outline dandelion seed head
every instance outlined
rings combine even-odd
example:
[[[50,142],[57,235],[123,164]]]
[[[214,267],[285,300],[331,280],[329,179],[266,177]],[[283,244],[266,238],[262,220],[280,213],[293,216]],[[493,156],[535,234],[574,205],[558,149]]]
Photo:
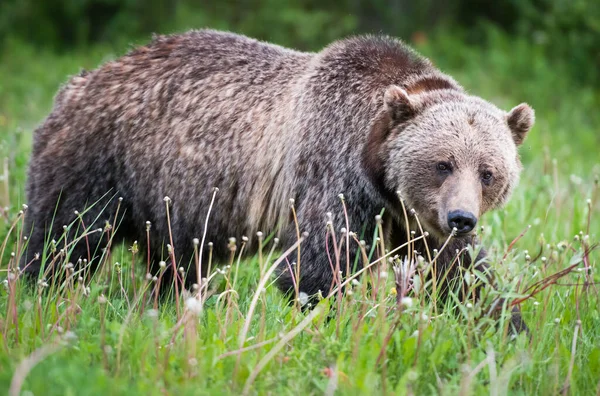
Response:
[[[403,297],[400,302],[401,305],[406,308],[411,308],[413,305],[413,299],[409,297]]]
[[[77,335],[72,331],[68,331],[64,334],[63,338],[66,342],[71,343],[73,343],[77,341]]]
[[[298,295],[298,302],[299,302],[301,306],[305,306],[308,302],[309,301],[309,297],[307,293],[303,292],[300,292]]]
[[[197,298],[193,297],[189,297],[186,301],[186,308],[191,312],[196,315],[199,315],[202,311],[202,303]]]

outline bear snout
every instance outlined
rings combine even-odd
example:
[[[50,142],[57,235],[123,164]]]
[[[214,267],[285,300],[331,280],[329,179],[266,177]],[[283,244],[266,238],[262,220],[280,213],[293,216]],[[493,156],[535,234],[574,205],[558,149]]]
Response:
[[[472,213],[462,210],[455,210],[449,212],[447,218],[448,225],[451,230],[456,229],[457,235],[463,235],[467,234],[472,231],[477,223],[477,217]]]

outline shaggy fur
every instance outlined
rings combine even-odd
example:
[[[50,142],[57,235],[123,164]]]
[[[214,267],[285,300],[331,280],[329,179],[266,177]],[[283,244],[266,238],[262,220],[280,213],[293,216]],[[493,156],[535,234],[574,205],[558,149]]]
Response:
[[[202,30],[179,35],[157,37],[153,42],[93,71],[74,76],[58,93],[53,111],[36,132],[27,188],[30,209],[26,219],[31,235],[26,262],[43,249],[45,231],[56,237],[75,217],[73,211],[100,200],[83,218],[88,230],[102,225],[114,216],[116,201],[107,197],[123,196],[121,212],[125,214],[118,232],[129,240],[145,240],[145,222],[152,222],[152,246],[159,250],[168,238],[164,196],[172,198],[171,221],[177,256],[187,264],[193,238],[201,236],[213,186],[219,188],[206,239],[214,242],[216,256],[226,257],[228,237],[254,236],[257,231],[279,232],[284,248],[297,240],[289,215],[289,200],[293,197],[301,229],[310,235],[302,246],[300,289],[309,294],[329,290],[333,277],[325,250],[325,222],[330,211],[336,231],[346,225],[338,195],[344,193],[351,231],[373,230],[376,215],[385,207],[387,227],[397,244],[406,236],[398,192],[408,207],[415,209],[429,234],[429,247],[438,247],[451,231],[445,219],[450,210],[466,210],[477,216],[506,202],[521,170],[516,145],[521,143],[533,122],[533,111],[526,105],[520,105],[507,114],[480,98],[470,96],[454,81],[397,39],[364,35],[335,42],[318,53],[302,53],[230,33]],[[293,282],[285,269],[278,280],[281,288],[289,291]],[[77,244],[71,258],[89,258],[85,243]],[[451,173],[440,174],[435,165],[441,161],[451,164]],[[450,251],[466,246],[470,238],[456,238]],[[481,180],[485,171],[493,174],[490,184]],[[39,270],[39,260],[26,269],[36,274]],[[100,234],[92,234],[89,245],[96,246]],[[54,226],[49,229],[55,211]]]

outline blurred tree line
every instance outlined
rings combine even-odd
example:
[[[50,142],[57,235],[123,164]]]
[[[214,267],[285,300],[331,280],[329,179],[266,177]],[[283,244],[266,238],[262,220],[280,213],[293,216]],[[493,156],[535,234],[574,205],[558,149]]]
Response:
[[[441,28],[458,35],[470,45],[486,46],[488,27],[492,25],[511,35],[525,38],[541,48],[550,60],[554,58],[568,62],[573,78],[583,83],[600,86],[600,0],[506,0],[502,1],[468,0],[207,0],[1,0],[0,5],[0,45],[7,36],[60,51],[92,44],[146,38],[152,32],[182,31],[192,28],[211,27],[229,30],[300,49],[315,50],[342,36],[358,33],[386,33],[408,40],[422,40]]]

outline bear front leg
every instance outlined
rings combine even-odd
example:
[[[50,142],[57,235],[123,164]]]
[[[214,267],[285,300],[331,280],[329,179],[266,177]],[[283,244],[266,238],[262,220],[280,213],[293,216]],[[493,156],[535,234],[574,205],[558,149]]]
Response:
[[[298,270],[298,250],[295,250],[287,256],[281,264],[278,272],[278,287],[285,293],[294,293],[297,286],[299,291],[305,293],[309,296],[314,296],[320,292],[324,297],[328,294],[334,282],[332,264],[327,256],[325,241],[325,235],[313,235],[309,234],[300,246],[300,265]],[[296,279],[299,271],[299,281],[298,286],[296,283]]]
[[[334,273],[340,271],[342,283],[347,275],[361,269],[363,262],[359,256],[357,261],[357,254],[359,250],[356,240],[352,237],[346,237],[340,233],[342,226],[341,222],[335,234],[335,242],[331,228],[328,228],[324,221],[305,222],[308,234],[300,245],[300,267],[297,269],[298,255],[298,250],[295,250],[284,259],[278,271],[278,286],[285,293],[295,292],[297,271],[299,274],[298,290],[312,297],[320,292],[323,296],[327,296],[337,285]],[[295,227],[289,227],[282,236],[285,250],[297,241]],[[339,255],[336,259],[336,248]]]
[[[491,268],[486,262],[487,252],[482,248],[479,252],[473,264],[471,257],[468,253],[462,253],[460,259],[460,268],[454,261],[456,257],[456,251],[463,251],[466,247],[469,241],[457,239],[443,250],[438,259],[441,267],[448,271],[447,278],[450,282],[458,280],[460,287],[460,293],[461,299],[464,299],[464,292],[470,288],[462,277],[464,269],[473,269],[481,273],[485,274],[492,285],[494,284],[493,273]],[[529,330],[522,317],[519,307],[516,306],[511,309],[511,321],[509,331],[514,334],[525,332],[529,335]],[[502,298],[495,302],[491,315],[496,315],[506,300]],[[483,286],[481,283],[475,288],[473,297],[477,300],[480,296]],[[448,267],[453,263],[452,267]]]

